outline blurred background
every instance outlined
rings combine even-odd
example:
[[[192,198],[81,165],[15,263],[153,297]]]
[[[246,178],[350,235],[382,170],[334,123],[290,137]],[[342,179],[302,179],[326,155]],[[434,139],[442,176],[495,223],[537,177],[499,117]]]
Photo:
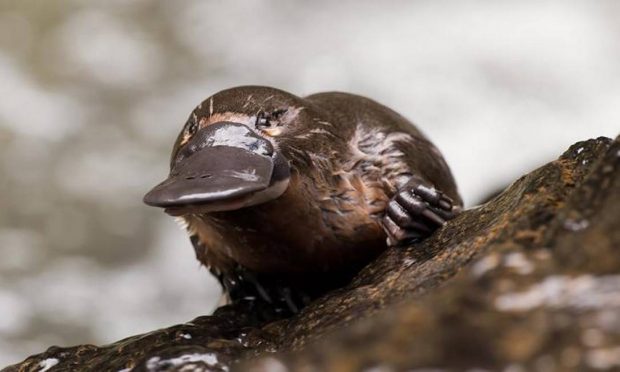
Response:
[[[614,137],[620,130],[620,1],[604,1],[311,1],[270,0],[230,1],[103,0],[90,2],[62,0],[0,0],[0,366],[16,362],[53,344],[106,343],[130,335],[182,322],[213,311],[220,291],[205,269],[199,267],[185,233],[159,210],[141,205],[142,194],[166,175],[169,152],[174,139],[194,105],[220,89],[247,84],[271,85],[302,95],[333,89],[363,94],[384,103],[417,123],[445,154],[468,206],[559,154],[575,141],[603,135]]]

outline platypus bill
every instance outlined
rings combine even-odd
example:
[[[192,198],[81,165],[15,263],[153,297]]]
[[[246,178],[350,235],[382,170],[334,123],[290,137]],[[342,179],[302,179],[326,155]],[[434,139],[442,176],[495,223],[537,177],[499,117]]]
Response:
[[[358,270],[390,246],[414,242],[424,238],[457,214],[462,204],[452,175],[440,152],[414,125],[392,110],[364,97],[338,92],[321,93],[301,98],[278,89],[256,86],[245,86],[222,91],[206,99],[191,114],[175,143],[172,153],[169,178],[155,187],[145,196],[144,201],[184,220],[198,259],[220,280],[229,301],[265,301],[275,308],[296,311],[326,290],[345,284]]]

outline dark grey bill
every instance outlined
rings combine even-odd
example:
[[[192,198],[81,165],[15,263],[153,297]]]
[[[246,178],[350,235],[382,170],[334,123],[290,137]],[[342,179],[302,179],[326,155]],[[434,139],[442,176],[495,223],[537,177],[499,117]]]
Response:
[[[203,204],[225,200],[267,189],[272,181],[272,175],[280,175],[282,166],[278,166],[278,172],[274,173],[274,159],[279,158],[278,154],[274,155],[272,144],[242,124],[226,122],[212,124],[198,131],[193,137],[175,156],[169,178],[152,189],[143,199],[146,204],[159,207],[177,207],[193,204]],[[284,164],[286,173],[288,175],[288,165]]]
[[[273,169],[273,159],[237,147],[217,146],[202,149],[178,165],[173,171],[169,178],[152,189],[143,199],[146,204],[159,207],[167,207],[206,203],[232,198],[265,189],[269,186]]]

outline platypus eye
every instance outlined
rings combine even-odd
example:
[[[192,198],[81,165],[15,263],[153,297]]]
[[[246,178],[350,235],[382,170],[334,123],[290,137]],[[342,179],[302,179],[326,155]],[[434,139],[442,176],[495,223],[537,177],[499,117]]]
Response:
[[[267,128],[270,127],[271,123],[270,118],[263,112],[259,112],[257,115],[255,124],[256,128],[261,129]]]
[[[267,129],[275,127],[281,125],[280,119],[287,110],[285,109],[278,109],[267,113],[262,111],[257,114],[256,121],[255,125],[257,129]]]

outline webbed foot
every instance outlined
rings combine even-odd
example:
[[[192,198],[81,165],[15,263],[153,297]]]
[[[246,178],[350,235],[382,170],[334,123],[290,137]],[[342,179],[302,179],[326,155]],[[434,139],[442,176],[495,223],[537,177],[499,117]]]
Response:
[[[401,188],[389,202],[382,223],[388,236],[387,241],[389,247],[418,241],[428,236],[438,228],[454,217],[461,211],[461,207],[455,204],[452,199],[440,191],[429,185],[419,178],[414,177]]]
[[[281,283],[270,278],[263,278],[240,266],[232,273],[225,274],[220,277],[221,284],[231,303],[242,301],[252,301],[260,307],[266,307],[275,312],[280,313],[284,312],[293,314],[297,313],[311,301],[311,296],[300,289]]]

